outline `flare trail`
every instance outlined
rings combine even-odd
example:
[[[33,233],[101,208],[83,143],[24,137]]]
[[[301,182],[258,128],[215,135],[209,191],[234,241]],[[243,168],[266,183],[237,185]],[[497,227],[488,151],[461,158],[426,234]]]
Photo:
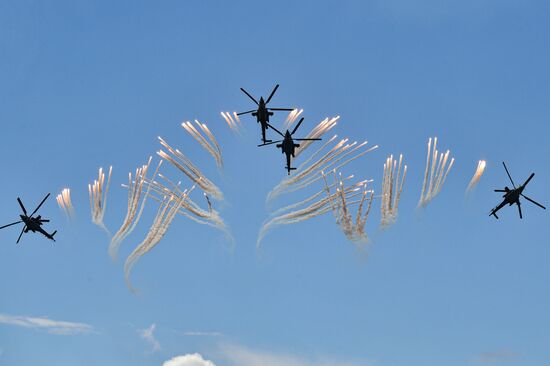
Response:
[[[207,125],[195,120],[196,124],[203,134],[195,127],[192,123],[188,121],[181,124],[182,127],[206,150],[215,158],[216,164],[218,168],[222,168],[223,164],[221,149],[217,141],[214,136],[208,128]],[[202,135],[206,135],[208,137],[206,138]]]
[[[61,192],[61,193],[57,195],[56,199],[59,207],[64,212],[68,219],[73,219],[75,214],[74,212],[74,208],[72,204],[70,190],[69,188],[64,188]]]
[[[169,153],[162,150],[157,152],[158,155],[169,162],[183,173],[195,184],[212,197],[218,200],[223,200],[223,195],[220,189],[205,176],[190,160],[177,149],[172,148],[166,141],[159,137],[160,143]]]
[[[147,187],[147,191],[143,192],[148,172],[153,157],[150,157],[146,165],[136,169],[134,177],[132,179],[132,173],[129,173],[127,214],[120,228],[111,240],[109,247],[109,253],[113,259],[116,259],[120,245],[125,238],[133,231],[140,219],[147,199],[149,194],[150,187]],[[151,178],[154,179],[162,163],[162,159],[158,165]]]
[[[110,182],[112,171],[112,165],[109,170],[106,186],[105,183],[105,175],[103,171],[103,168],[99,168],[98,179],[93,182],[94,183],[88,185],[92,222],[104,230],[109,237],[111,235],[109,231],[104,224],[103,220],[107,204],[107,198]]]
[[[428,144],[428,149],[426,162],[426,166],[420,199],[418,205],[424,207],[436,196],[440,193],[442,187],[454,163],[454,158],[449,159],[450,151],[448,150],[444,153],[439,153],[437,149],[437,136],[433,140],[433,147],[432,144],[432,138],[429,139]]]
[[[389,226],[396,221],[398,213],[398,205],[400,200],[407,171],[407,165],[402,166],[403,156],[400,155],[398,165],[396,159],[395,161],[392,154],[386,160],[384,166],[384,170],[382,184],[381,209],[381,226],[384,228]]]
[[[221,112],[221,115],[224,119],[228,125],[232,132],[239,134],[240,134],[240,129],[241,125],[240,120],[236,112],[235,113],[234,111],[232,116],[229,112]]]
[[[478,183],[485,170],[486,166],[486,161],[481,159],[478,163],[476,170],[471,180],[470,181],[466,190],[466,194],[468,194]]]

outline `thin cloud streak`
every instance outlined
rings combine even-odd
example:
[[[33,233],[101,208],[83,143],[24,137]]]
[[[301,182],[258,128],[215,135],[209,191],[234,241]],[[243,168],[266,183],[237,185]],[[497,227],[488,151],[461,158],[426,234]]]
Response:
[[[84,323],[52,320],[45,317],[32,317],[4,314],[0,314],[0,324],[12,325],[26,328],[46,330],[48,333],[58,335],[77,335],[95,333],[95,332],[92,326]]]
[[[233,366],[279,366],[283,365],[288,366],[331,366],[335,365],[344,366],[368,366],[369,362],[355,362],[332,358],[321,358],[309,359],[293,355],[253,350],[241,346],[233,345],[223,345],[221,349],[222,356]]]
[[[519,354],[515,351],[508,349],[504,348],[497,350],[484,352],[480,353],[474,357],[474,361],[478,364],[485,365],[493,365],[500,364],[506,362],[515,360],[519,358]]]
[[[156,328],[156,324],[153,323],[150,327],[145,329],[141,330],[138,331],[141,338],[143,339],[147,342],[152,346],[152,352],[160,351],[161,347],[159,342],[158,342],[154,336],[154,332]]]
[[[219,332],[210,332],[192,331],[183,332],[185,336],[193,336],[214,337],[219,337],[223,336],[223,333]]]

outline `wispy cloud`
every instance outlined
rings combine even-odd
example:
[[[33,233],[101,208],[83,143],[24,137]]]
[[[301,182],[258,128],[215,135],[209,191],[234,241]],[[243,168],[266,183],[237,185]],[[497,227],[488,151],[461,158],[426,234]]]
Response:
[[[46,331],[51,334],[62,335],[77,335],[94,333],[93,326],[83,323],[53,320],[46,317],[33,317],[4,314],[0,314],[0,324],[12,325],[26,328],[41,329]]]
[[[197,336],[202,337],[200,336],[207,337],[219,337],[223,336],[223,333],[219,332],[211,332],[193,331],[186,331],[188,332],[184,332],[183,335],[188,336]]]
[[[288,366],[330,366],[334,365],[345,366],[364,366],[369,364],[364,362],[355,362],[339,359],[331,359],[324,357],[313,359],[309,359],[293,355],[253,350],[241,346],[233,345],[223,345],[221,349],[222,356],[228,361],[230,365],[239,366],[279,366],[283,365]]]
[[[163,363],[163,366],[216,366],[212,361],[206,360],[198,353],[189,354],[177,356]]]
[[[150,327],[142,330],[138,330],[138,332],[141,338],[148,342],[152,347],[152,352],[155,352],[160,350],[161,348],[160,344],[156,339],[154,336],[154,331],[156,328],[156,324],[153,323]]]
[[[488,365],[494,365],[506,362],[515,360],[519,358],[519,354],[515,351],[508,349],[504,348],[498,350],[479,353],[474,357],[474,361],[479,364]]]

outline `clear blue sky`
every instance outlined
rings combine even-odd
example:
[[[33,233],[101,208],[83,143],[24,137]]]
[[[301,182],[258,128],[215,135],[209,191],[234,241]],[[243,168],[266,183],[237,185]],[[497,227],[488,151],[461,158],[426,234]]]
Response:
[[[500,221],[486,216],[500,198],[491,190],[508,184],[500,162],[506,160],[517,182],[537,172],[525,193],[550,206],[549,140],[550,92],[550,4],[544,1],[478,0],[252,2],[172,1],[161,2],[59,1],[49,2],[5,1],[0,4],[0,153],[1,159],[0,222],[10,223],[19,213],[16,196],[32,207],[49,191],[56,195],[63,187],[71,187],[77,219],[68,223],[51,198],[40,212],[53,220],[46,228],[59,230],[55,245],[37,235],[26,235],[16,247],[17,228],[0,231],[0,365],[159,365],[177,355],[199,353],[217,366],[346,364],[387,366],[550,365],[550,307],[548,213],[525,202],[522,222],[515,208],[503,209]],[[380,145],[380,150],[350,167],[348,172],[380,182],[385,155],[403,153],[410,168],[397,224],[385,231],[378,230],[378,204],[367,229],[373,240],[365,262],[335,225],[331,215],[273,231],[266,237],[261,253],[255,250],[256,235],[268,212],[264,196],[284,175],[282,156],[273,149],[256,149],[260,131],[250,117],[242,120],[247,126],[242,139],[232,135],[219,115],[220,111],[249,110],[250,102],[239,90],[242,85],[256,95],[266,95],[276,83],[282,84],[272,105],[304,107],[304,131],[326,116],[341,115],[338,134]],[[112,165],[114,170],[105,223],[114,232],[125,217],[126,191],[120,187],[129,173],[157,150],[159,134],[193,158],[222,189],[228,201],[220,208],[236,239],[233,250],[216,231],[178,217],[163,241],[134,267],[133,282],[141,291],[137,296],[129,292],[123,280],[122,261],[113,262],[107,254],[108,237],[90,222],[87,186],[97,175],[97,167]],[[425,210],[416,210],[422,181],[427,137],[438,135],[442,148],[450,148],[457,161],[442,192]],[[225,165],[223,177],[216,172],[212,159],[179,126],[180,122],[197,118],[207,123],[222,143]],[[121,260],[142,240],[155,212],[151,204],[137,229],[121,246]],[[487,159],[488,169],[474,193],[466,199],[463,193],[479,159]],[[77,331],[42,326],[45,319],[83,324]],[[140,335],[153,324],[159,351]],[[285,196],[277,205],[299,198]]]

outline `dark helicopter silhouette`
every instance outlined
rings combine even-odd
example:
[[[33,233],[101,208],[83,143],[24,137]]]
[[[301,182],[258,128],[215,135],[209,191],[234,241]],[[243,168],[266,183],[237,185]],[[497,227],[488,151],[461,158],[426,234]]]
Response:
[[[299,138],[295,139],[292,137],[302,123],[304,119],[303,116],[295,127],[291,133],[288,129],[284,135],[278,130],[274,127],[269,124],[267,125],[271,128],[276,132],[283,137],[283,140],[271,141],[257,146],[264,146],[277,143],[276,147],[281,149],[282,153],[286,153],[286,158],[287,164],[285,168],[289,175],[291,170],[296,170],[296,168],[291,166],[291,157],[295,157],[295,149],[299,147],[299,144],[294,143],[294,141],[318,141],[322,139],[318,138]]]
[[[536,174],[532,173],[526,181],[520,186],[516,187],[508,170],[505,163],[503,162],[504,167],[513,187],[513,189],[508,188],[507,186],[503,189],[495,189],[494,192],[503,192],[504,199],[499,205],[492,209],[489,215],[491,215],[498,219],[497,212],[506,205],[510,205],[517,204],[519,213],[520,219],[522,218],[522,213],[520,199],[519,201],[520,196],[540,207],[546,209],[543,205],[540,204],[528,197],[523,194],[524,189],[529,182],[534,176]]]
[[[5,225],[0,228],[1,229],[14,225],[18,224],[23,222],[25,224],[18,238],[16,243],[19,243],[21,236],[29,231],[42,233],[46,238],[55,241],[54,236],[57,231],[55,231],[51,234],[48,233],[41,227],[44,222],[48,222],[51,221],[47,219],[43,219],[40,215],[33,217],[33,216],[38,210],[50,195],[50,192],[46,196],[36,208],[29,216],[22,202],[18,196],[17,200],[23,212],[20,216],[21,220]]]
[[[271,142],[271,140],[266,140],[266,129],[268,129],[269,117],[275,114],[271,111],[291,111],[295,109],[289,108],[268,108],[267,105],[269,103],[279,86],[279,84],[277,84],[265,102],[262,96],[259,101],[259,102],[247,92],[244,88],[240,88],[259,108],[251,110],[245,112],[237,113],[237,115],[242,115],[250,113],[257,118],[257,122],[260,123],[262,130],[262,142],[264,143]]]

